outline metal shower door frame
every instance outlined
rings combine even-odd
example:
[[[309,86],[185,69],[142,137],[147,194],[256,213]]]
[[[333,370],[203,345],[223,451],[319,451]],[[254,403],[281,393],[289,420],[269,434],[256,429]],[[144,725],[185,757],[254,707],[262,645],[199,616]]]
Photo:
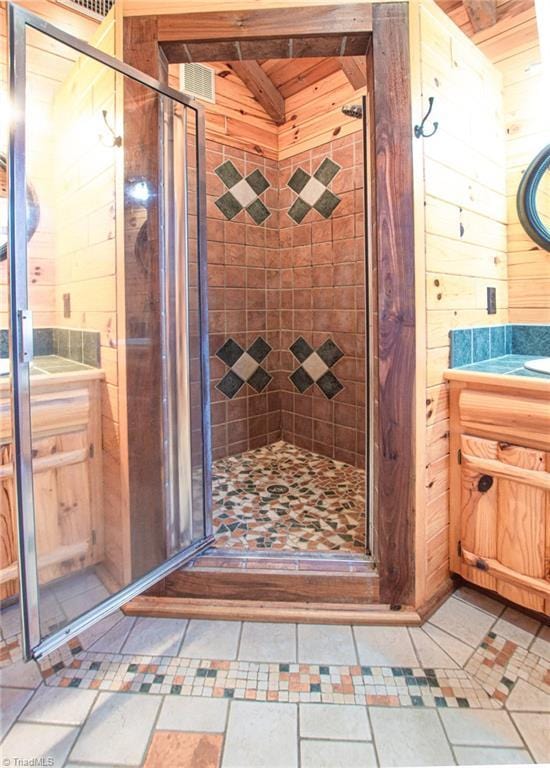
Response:
[[[207,547],[212,542],[210,513],[211,453],[209,421],[209,379],[208,374],[206,228],[205,224],[206,206],[204,116],[203,107],[193,99],[63,31],[13,3],[8,3],[8,88],[16,119],[10,124],[8,158],[9,213],[8,217],[9,297],[13,458],[14,468],[14,490],[18,529],[18,566],[23,655],[25,659],[40,658],[114,611]],[[25,133],[26,79],[26,28],[36,30],[130,79],[193,110],[196,115],[197,135],[196,139],[198,248],[201,347],[200,351],[202,415],[203,511],[202,539],[187,547],[61,629],[42,639],[39,616],[40,601],[34,511],[29,361],[32,357],[28,336],[29,304],[27,266],[26,161]],[[173,231],[173,212],[160,205],[161,232]],[[170,169],[162,162],[161,189],[163,193],[170,184]],[[159,144],[159,157],[165,158],[162,132]],[[166,239],[161,237],[161,254],[166,255]]]

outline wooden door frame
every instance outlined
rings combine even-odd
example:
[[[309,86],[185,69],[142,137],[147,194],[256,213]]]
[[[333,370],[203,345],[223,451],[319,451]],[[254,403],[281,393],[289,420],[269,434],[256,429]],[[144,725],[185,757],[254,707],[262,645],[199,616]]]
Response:
[[[167,79],[167,62],[174,54],[174,46],[197,42],[218,44],[237,40],[264,41],[290,37],[319,37],[368,34],[371,38],[367,60],[370,84],[370,132],[371,178],[367,179],[370,195],[370,210],[366,212],[366,240],[369,244],[374,278],[374,353],[376,364],[375,386],[377,403],[374,498],[375,555],[380,578],[380,602],[392,605],[409,605],[415,602],[415,388],[416,364],[415,335],[415,282],[413,170],[410,61],[409,50],[409,4],[399,0],[395,2],[352,3],[335,6],[310,6],[299,8],[235,11],[205,12],[129,17],[124,18],[124,60],[160,80]]]

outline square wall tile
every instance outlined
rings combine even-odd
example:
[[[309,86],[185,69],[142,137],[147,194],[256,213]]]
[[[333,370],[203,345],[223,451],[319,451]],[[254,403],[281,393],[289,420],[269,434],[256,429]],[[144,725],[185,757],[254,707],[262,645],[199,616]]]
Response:
[[[512,354],[531,355],[550,356],[550,324],[530,325],[513,324],[512,329]]]
[[[500,325],[490,327],[490,357],[493,358],[502,356],[506,354],[506,348],[505,325]]]
[[[490,358],[490,328],[473,328],[473,362],[479,362]]]
[[[473,358],[472,343],[472,329],[459,329],[450,332],[450,345],[451,349],[450,354],[451,356],[450,361],[451,367],[456,367],[471,364]]]

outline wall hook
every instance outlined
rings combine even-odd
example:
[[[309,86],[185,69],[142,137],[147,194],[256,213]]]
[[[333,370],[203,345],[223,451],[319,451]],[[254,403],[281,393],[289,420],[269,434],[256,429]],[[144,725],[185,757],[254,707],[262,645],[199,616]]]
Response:
[[[414,127],[414,134],[416,138],[422,137],[427,138],[433,136],[438,129],[439,123],[436,121],[433,122],[433,130],[429,133],[424,133],[424,126],[432,110],[434,101],[434,97],[430,96],[428,100],[428,110],[422,120],[421,124]]]
[[[100,135],[100,139],[101,143],[105,146],[117,147],[121,147],[122,143],[122,137],[117,135],[111,126],[108,121],[108,113],[106,109],[102,109],[102,115],[105,126],[110,135],[111,136],[107,139],[104,135]]]

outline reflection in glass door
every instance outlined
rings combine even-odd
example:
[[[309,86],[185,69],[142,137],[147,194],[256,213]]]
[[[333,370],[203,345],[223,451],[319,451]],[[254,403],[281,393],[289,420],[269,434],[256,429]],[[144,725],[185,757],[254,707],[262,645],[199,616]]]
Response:
[[[199,107],[187,105],[185,98],[23,12],[11,8],[12,99],[19,113],[12,132],[11,152],[13,217],[10,239],[13,274],[11,322],[14,398],[23,611],[26,648],[38,657],[108,613],[189,557],[209,541],[208,432],[204,427],[208,379],[203,344],[205,308],[200,286],[205,257],[200,225],[204,193],[200,187],[203,125]],[[110,53],[115,37],[106,19],[101,30],[102,47]],[[24,202],[25,183],[33,187],[35,232],[31,234],[31,207]],[[12,580],[13,597],[18,593],[18,579]]]

